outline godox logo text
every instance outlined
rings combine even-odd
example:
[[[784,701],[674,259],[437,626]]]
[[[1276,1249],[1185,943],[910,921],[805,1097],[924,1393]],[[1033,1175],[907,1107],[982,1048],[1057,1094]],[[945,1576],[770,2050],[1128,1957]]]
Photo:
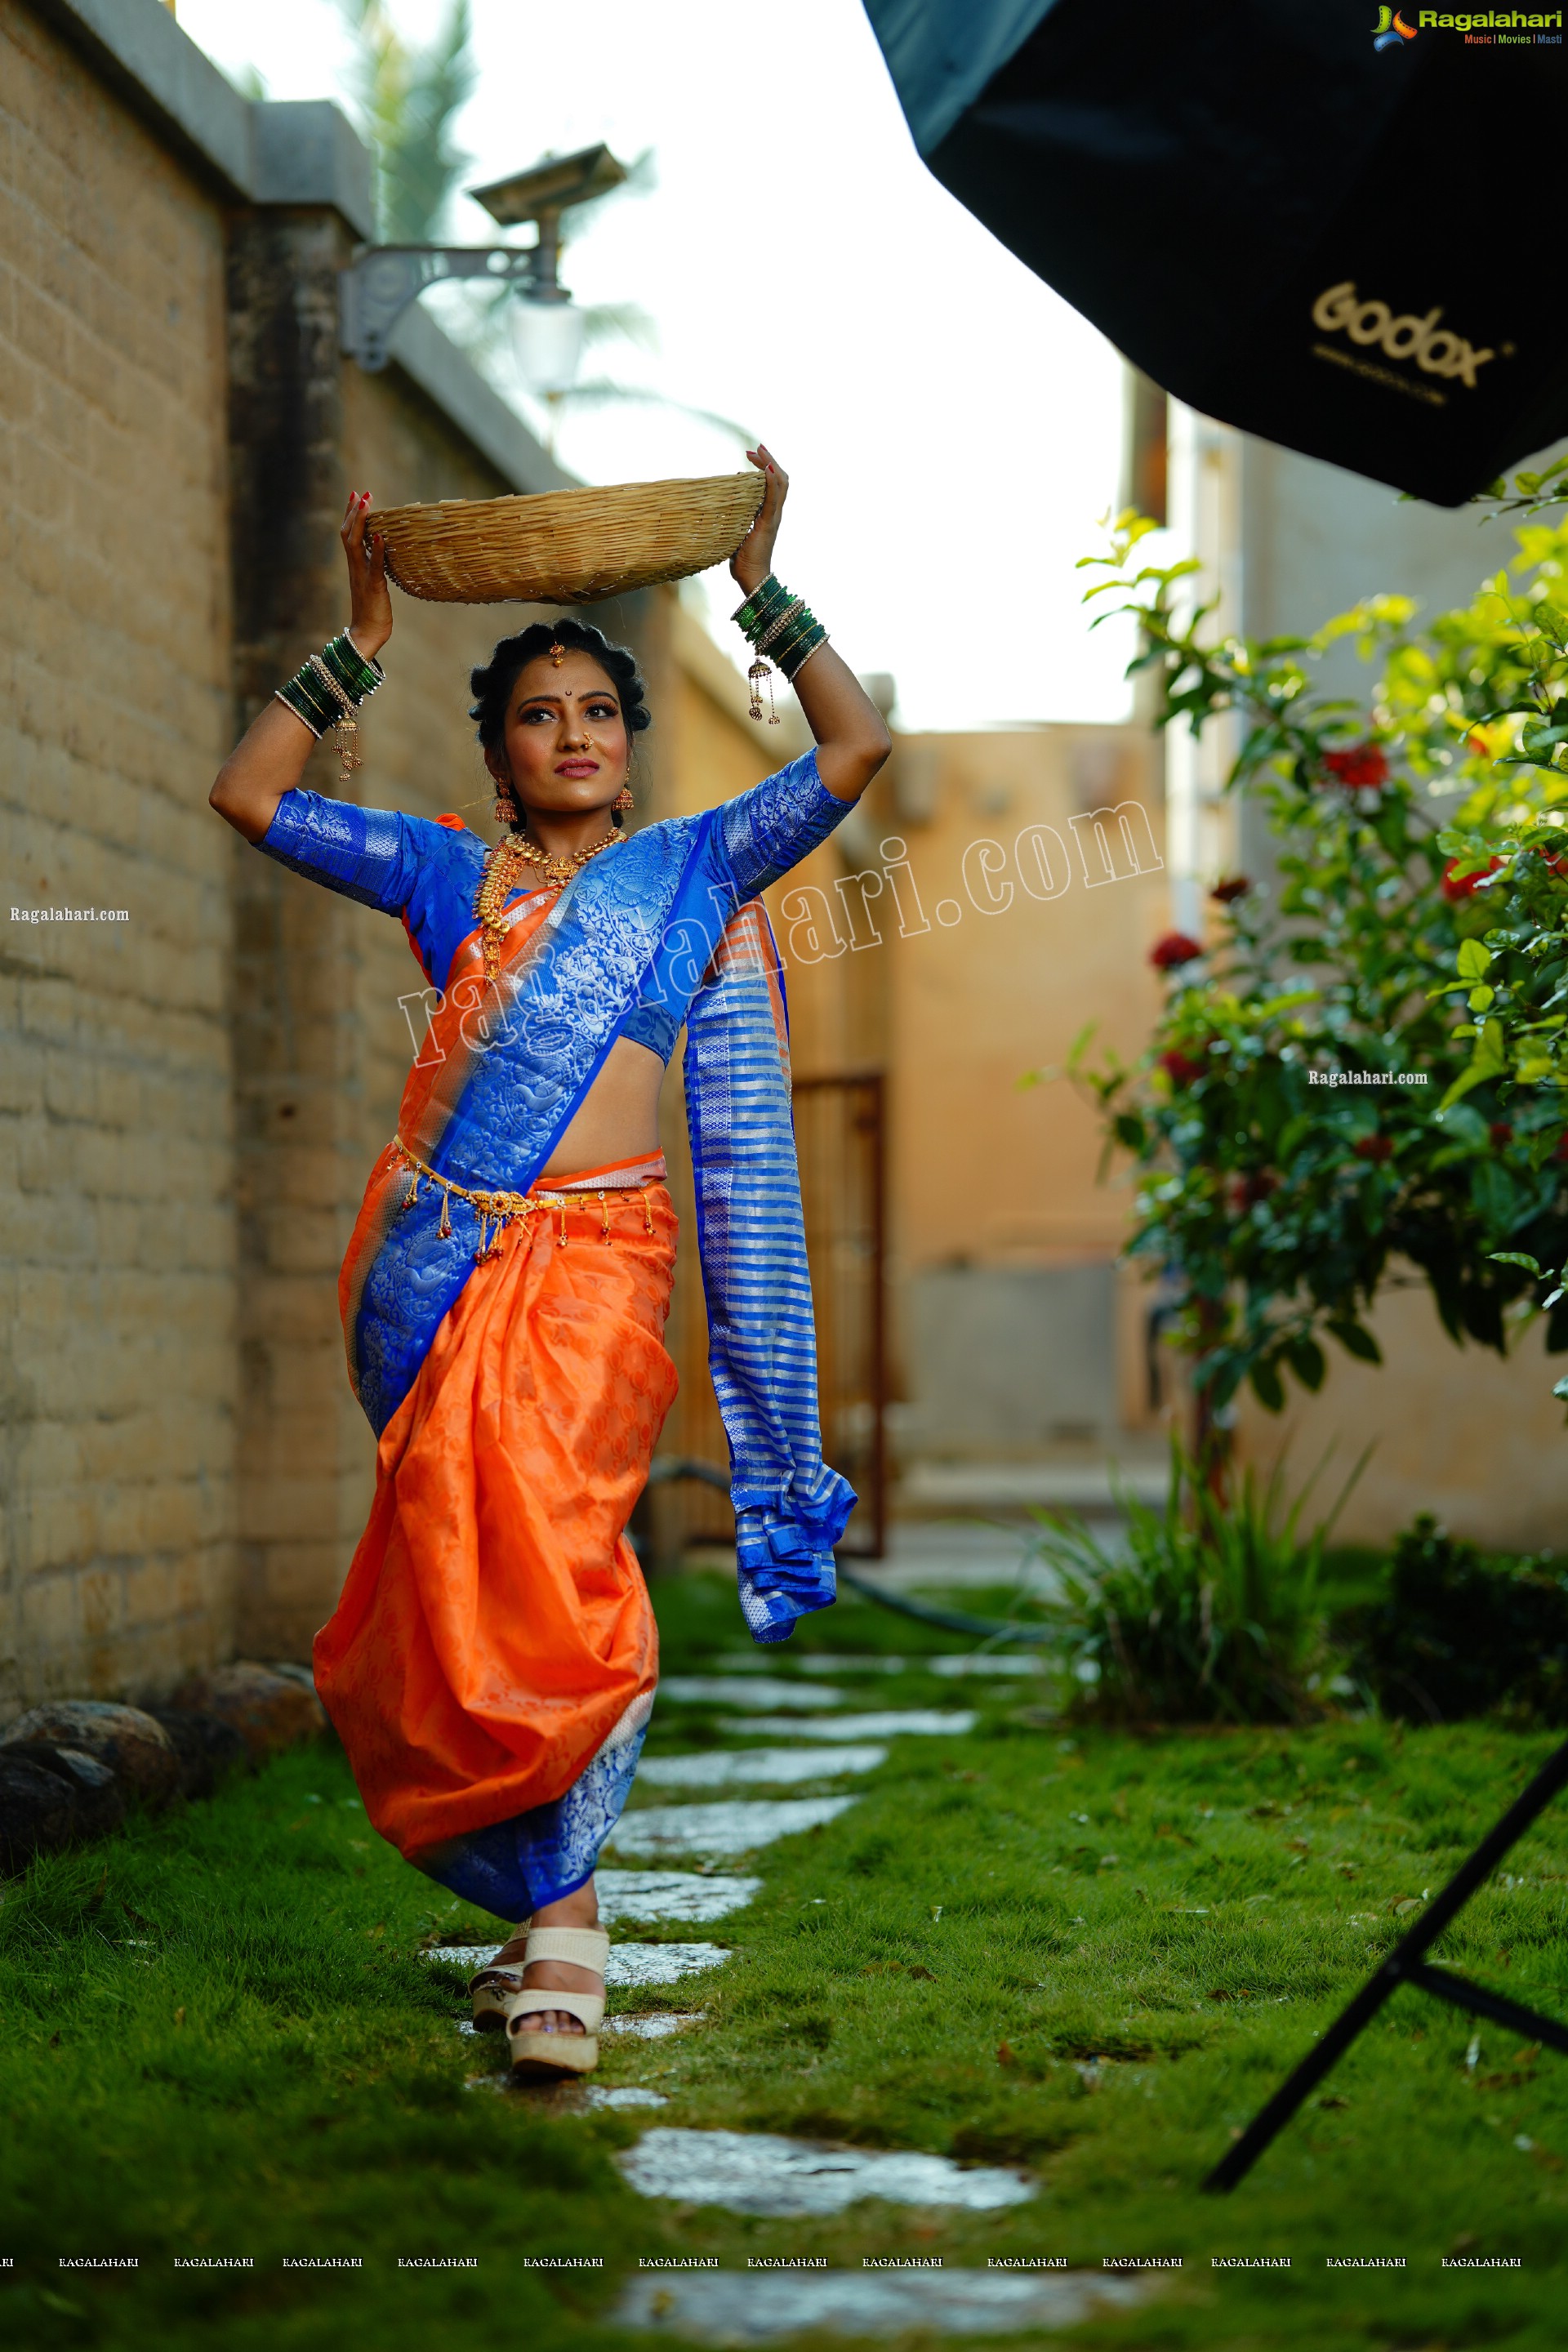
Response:
[[[1413,360],[1425,373],[1460,381],[1475,389],[1478,369],[1497,356],[1492,348],[1479,349],[1452,331],[1438,327],[1444,312],[1436,306],[1423,317],[1412,313],[1394,314],[1384,301],[1360,299],[1353,281],[1345,280],[1325,290],[1315,302],[1311,315],[1318,328],[1330,331],[1343,330],[1352,342],[1364,346],[1377,345],[1391,360]]]

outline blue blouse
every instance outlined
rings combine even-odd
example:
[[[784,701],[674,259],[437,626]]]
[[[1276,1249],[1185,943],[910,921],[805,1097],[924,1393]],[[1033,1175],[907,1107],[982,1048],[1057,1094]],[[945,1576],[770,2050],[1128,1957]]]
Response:
[[[428,820],[396,811],[367,809],[298,789],[285,794],[259,847],[277,862],[366,906],[402,919],[426,981],[444,990],[455,953],[476,927],[475,903],[488,853],[487,844],[455,819]],[[847,814],[851,806],[821,785],[813,751],[719,808],[706,843],[707,877],[718,932],[738,906],[755,897],[811,853]],[[689,968],[695,943],[678,930],[662,938],[639,996],[619,1033],[669,1060],[680,1030],[677,1012],[692,993]],[[537,886],[524,885],[510,896],[509,907],[536,894]]]

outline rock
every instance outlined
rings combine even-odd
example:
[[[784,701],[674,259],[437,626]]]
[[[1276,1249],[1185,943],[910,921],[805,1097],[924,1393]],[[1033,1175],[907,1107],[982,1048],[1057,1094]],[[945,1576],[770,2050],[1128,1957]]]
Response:
[[[146,1710],[165,1729],[179,1759],[183,1793],[189,1799],[209,1799],[222,1777],[249,1762],[249,1752],[241,1733],[231,1724],[215,1714],[190,1709],[162,1706]]]
[[[188,1677],[174,1695],[174,1705],[217,1717],[239,1733],[252,1757],[257,1759],[318,1736],[327,1727],[325,1712],[312,1689],[295,1675],[285,1675],[255,1662],[239,1661]]]
[[[179,1792],[179,1760],[166,1732],[150,1715],[132,1706],[91,1700],[49,1702],[33,1708],[9,1727],[0,1749],[35,1742],[84,1751],[109,1768],[128,1795],[135,1795],[152,1808],[164,1804]]]
[[[67,1845],[76,1831],[77,1800],[71,1785],[37,1762],[0,1747],[0,1870],[20,1874],[37,1855],[53,1853]]]
[[[10,1752],[26,1761],[37,1764],[70,1786],[76,1797],[75,1836],[90,1839],[110,1833],[123,1824],[127,1809],[126,1793],[114,1771],[100,1759],[82,1749],[31,1740],[16,1744]]]

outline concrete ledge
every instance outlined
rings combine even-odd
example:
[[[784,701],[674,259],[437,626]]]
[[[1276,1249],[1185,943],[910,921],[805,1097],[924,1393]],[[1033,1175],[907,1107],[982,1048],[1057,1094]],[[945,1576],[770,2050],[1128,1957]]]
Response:
[[[105,83],[171,147],[231,201],[258,205],[331,207],[366,242],[374,236],[373,158],[339,108],[330,100],[251,103],[239,94],[158,0],[28,0],[37,14],[82,54]],[[428,317],[415,307],[402,319],[393,340],[394,361],[518,491],[537,492],[575,486],[574,478],[554,464],[528,427]]]
[[[374,240],[375,227],[372,155],[337,106],[329,100],[258,103],[251,105],[253,201],[265,205],[319,205],[333,207],[362,239]]]
[[[1152,1506],[1164,1502],[1169,1484],[1169,1466],[1163,1458],[1157,1462],[1129,1460],[1089,1463],[915,1463],[908,1469],[898,1488],[898,1507],[905,1511],[946,1509],[987,1510],[1039,1507],[1107,1514],[1117,1509],[1117,1492]]]
[[[430,318],[415,304],[398,320],[390,345],[392,362],[424,393],[519,492],[534,493],[580,487],[575,478],[558,467],[526,425]]]
[[[29,0],[37,15],[84,54],[107,84],[185,157],[215,174],[228,193],[248,199],[253,194],[252,107],[180,27],[161,0]]]

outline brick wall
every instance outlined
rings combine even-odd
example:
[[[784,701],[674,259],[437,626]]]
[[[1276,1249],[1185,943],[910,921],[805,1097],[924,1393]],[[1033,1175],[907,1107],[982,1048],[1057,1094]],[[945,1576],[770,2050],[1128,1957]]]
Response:
[[[239,1454],[240,1646],[255,1654],[302,1656],[333,1603],[368,1508],[375,1442],[347,1385],[335,1280],[372,1162],[392,1132],[411,1054],[408,1019],[398,1002],[424,986],[401,925],[329,894],[236,845],[240,938],[237,991],[244,1443]],[[300,436],[297,463],[309,470],[308,527],[255,590],[252,639],[240,654],[253,703],[347,617],[338,525],[350,488],[368,488],[380,504],[495,494],[508,487],[395,370],[373,379],[340,361],[330,320],[306,347],[292,346],[299,408],[321,427],[319,442]],[[330,742],[313,754],[305,782],[312,790],[428,816],[455,811],[489,836],[491,799],[467,717],[469,668],[530,612],[424,604],[395,593],[395,633],[384,657],[387,677],[362,721],[363,769],[345,789]],[[300,246],[320,229],[301,223],[280,281],[289,287],[331,272],[336,254]],[[255,349],[255,306],[268,303],[267,283],[236,268],[237,345]],[[274,379],[266,390],[272,414],[290,404]],[[266,479],[255,499],[258,528],[266,529]],[[280,230],[270,221],[259,232],[270,247]]]
[[[4,814],[0,1023],[1,1378],[0,1717],[45,1690],[104,1691],[170,1683],[184,1663],[224,1654],[232,1643],[235,1275],[231,1169],[228,855],[205,799],[229,724],[223,223],[217,206],[26,10],[0,0],[0,806]],[[123,925],[24,924],[13,908],[124,908]]]
[[[334,275],[354,237],[332,200],[253,205],[185,141],[142,120],[20,0],[0,0],[0,1723],[47,1691],[153,1696],[193,1664],[234,1654],[300,1656],[332,1605],[365,1511],[374,1445],[345,1381],[334,1280],[370,1163],[391,1130],[410,1052],[399,999],[420,981],[401,929],[289,875],[241,845],[205,804],[212,776],[243,723],[346,614],[338,523],[351,483],[384,502],[492,493],[513,486],[404,369],[370,378],[339,355]],[[488,801],[466,716],[468,668],[528,612],[423,606],[400,597],[387,685],[367,714],[358,796],[432,814],[457,808],[489,827]],[[124,908],[123,925],[13,922],[11,905]],[[336,792],[335,761],[324,748],[306,782]]]

